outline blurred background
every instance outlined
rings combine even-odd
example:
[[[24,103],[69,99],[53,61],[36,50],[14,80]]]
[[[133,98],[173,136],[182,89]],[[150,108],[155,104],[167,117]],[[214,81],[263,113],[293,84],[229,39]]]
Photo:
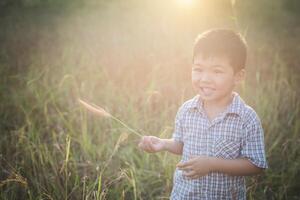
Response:
[[[195,95],[192,89],[190,78],[193,44],[197,35],[210,28],[229,28],[239,31],[246,39],[248,43],[247,78],[238,90],[243,99],[256,110],[262,121],[265,134],[266,151],[269,167],[265,174],[247,178],[247,199],[299,199],[300,179],[300,118],[299,114],[300,52],[300,1],[294,0],[159,0],[84,0],[1,0],[0,5],[0,187],[0,199],[168,199],[172,186],[173,171],[180,157],[166,153],[146,154],[136,148],[139,138],[131,134],[121,125],[109,119],[99,118],[88,113],[78,104],[77,99],[81,98],[101,106],[133,128],[143,134],[169,138],[172,134],[175,115],[179,106],[185,101]]]

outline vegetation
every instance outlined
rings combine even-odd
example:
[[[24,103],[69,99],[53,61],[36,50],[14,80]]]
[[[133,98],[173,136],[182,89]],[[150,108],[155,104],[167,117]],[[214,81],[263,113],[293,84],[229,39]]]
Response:
[[[78,97],[102,106],[110,113],[128,124],[140,133],[168,138],[172,135],[174,117],[179,106],[194,95],[190,82],[190,70],[193,42],[198,33],[211,27],[223,27],[234,28],[244,33],[249,45],[249,55],[246,81],[238,90],[247,103],[255,108],[262,120],[265,133],[266,152],[269,168],[264,175],[248,178],[248,199],[299,199],[300,163],[300,143],[299,56],[299,26],[298,1],[268,0],[237,1],[195,1],[194,5],[185,7],[175,1],[143,1],[135,0],[121,1],[56,1],[22,0],[14,1],[4,0],[0,6],[0,199],[168,199],[172,186],[172,176],[179,157],[166,153],[146,154],[137,149],[138,137],[116,122],[107,118],[99,118],[87,112],[78,103]]]

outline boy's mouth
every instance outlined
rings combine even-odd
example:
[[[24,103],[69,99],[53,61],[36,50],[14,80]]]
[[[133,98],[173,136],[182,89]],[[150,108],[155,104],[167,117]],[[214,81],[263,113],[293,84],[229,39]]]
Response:
[[[200,87],[200,89],[203,95],[204,94],[206,96],[212,95],[214,93],[215,89],[210,87]]]

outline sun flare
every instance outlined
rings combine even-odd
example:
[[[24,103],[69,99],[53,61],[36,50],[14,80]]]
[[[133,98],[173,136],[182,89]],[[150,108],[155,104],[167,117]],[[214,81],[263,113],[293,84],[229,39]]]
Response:
[[[183,6],[192,6],[192,5],[194,1],[195,0],[177,0],[178,4],[182,5]]]

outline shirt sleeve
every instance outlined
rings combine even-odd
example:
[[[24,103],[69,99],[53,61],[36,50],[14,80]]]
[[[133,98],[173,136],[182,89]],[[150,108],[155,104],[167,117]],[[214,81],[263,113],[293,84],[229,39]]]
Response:
[[[181,122],[181,109],[180,107],[176,115],[175,120],[174,130],[172,138],[176,141],[181,142],[183,142],[183,134]]]
[[[260,168],[268,168],[268,167],[265,154],[264,139],[264,135],[261,123],[258,117],[255,112],[255,114],[248,122],[245,127],[245,130],[246,134],[242,144],[241,157],[247,158],[249,160],[255,165]]]

